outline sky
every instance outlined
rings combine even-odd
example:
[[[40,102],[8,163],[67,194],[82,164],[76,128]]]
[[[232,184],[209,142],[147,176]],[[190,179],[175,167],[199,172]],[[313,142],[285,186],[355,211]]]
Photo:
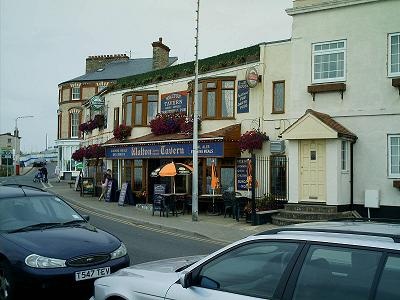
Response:
[[[58,84],[81,75],[85,74],[85,60],[89,55],[120,54],[125,53],[133,58],[152,57],[151,43],[162,37],[164,42],[171,50],[169,55],[178,57],[178,63],[193,61],[195,52],[196,0],[17,0],[0,0],[0,134],[14,131],[16,119],[21,116],[33,116],[33,118],[19,118],[17,124],[21,138],[21,150],[26,153],[41,151],[54,146],[57,130]],[[265,42],[290,38],[292,20],[284,10],[292,6],[292,0],[200,0],[199,37],[199,59]]]

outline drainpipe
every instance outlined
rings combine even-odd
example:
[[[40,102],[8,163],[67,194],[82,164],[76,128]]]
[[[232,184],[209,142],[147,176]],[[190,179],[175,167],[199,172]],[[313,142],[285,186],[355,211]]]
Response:
[[[354,162],[353,151],[353,147],[355,143],[355,141],[352,141],[350,145],[350,184],[350,207],[352,212],[354,208],[354,184],[353,179],[354,181],[354,174],[353,176],[354,170]]]

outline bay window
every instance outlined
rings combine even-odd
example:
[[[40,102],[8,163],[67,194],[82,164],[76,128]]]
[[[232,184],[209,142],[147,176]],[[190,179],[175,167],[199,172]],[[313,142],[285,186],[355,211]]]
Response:
[[[150,121],[155,117],[158,111],[158,93],[137,93],[125,96],[124,98],[123,113],[125,124],[131,126],[148,126]]]

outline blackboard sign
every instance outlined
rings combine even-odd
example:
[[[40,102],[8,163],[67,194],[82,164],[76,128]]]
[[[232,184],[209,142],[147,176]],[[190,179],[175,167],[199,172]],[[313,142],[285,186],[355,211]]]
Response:
[[[127,193],[128,183],[123,183],[121,188],[118,202],[118,205],[123,206],[125,204],[127,196]]]
[[[246,80],[241,80],[243,81],[238,81],[237,94],[237,113],[248,113],[249,111],[249,87],[247,84]]]
[[[109,202],[111,201],[111,197],[112,187],[113,181],[114,180],[110,179],[108,181],[106,193],[105,198],[105,202]]]
[[[165,194],[166,188],[166,184],[154,184],[154,194]]]
[[[94,178],[88,177],[84,177],[82,178],[81,179],[81,195],[87,194],[94,195]]]
[[[236,172],[237,186],[237,190],[247,190],[247,167],[248,159],[237,159],[236,162]]]
[[[167,94],[162,94],[161,97],[161,112],[164,113],[172,113],[177,112],[186,114],[187,112],[187,91],[178,91],[180,92],[175,92]]]

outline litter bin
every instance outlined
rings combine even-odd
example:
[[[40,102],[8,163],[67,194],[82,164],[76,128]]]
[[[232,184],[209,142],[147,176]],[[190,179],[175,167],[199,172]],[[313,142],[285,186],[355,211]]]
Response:
[[[20,175],[20,165],[18,164],[16,164],[16,175]]]

